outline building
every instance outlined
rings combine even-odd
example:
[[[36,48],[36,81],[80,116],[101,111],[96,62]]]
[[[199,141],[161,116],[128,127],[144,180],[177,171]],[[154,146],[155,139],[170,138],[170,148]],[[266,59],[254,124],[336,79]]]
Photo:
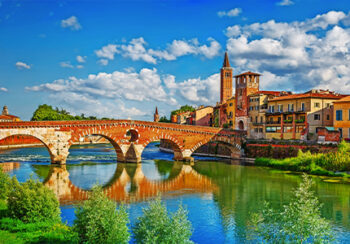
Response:
[[[309,136],[315,135],[317,132],[317,128],[322,127],[333,127],[333,108],[332,104],[336,101],[344,97],[345,96],[326,90],[322,90],[314,89],[301,94],[292,94],[282,95],[268,100],[268,108],[266,114],[266,124],[265,131],[266,139],[306,139],[301,137],[302,134],[309,134]]]
[[[260,74],[249,71],[235,76],[235,83],[236,87],[235,96],[236,100],[235,119],[235,128],[241,130],[248,130],[249,116],[248,111],[249,113],[249,95],[259,92],[259,84]]]
[[[339,100],[333,102],[334,106],[333,120],[335,129],[338,129],[340,133],[340,137],[345,139],[349,139],[350,137],[350,96],[347,96]]]
[[[268,108],[268,100],[278,96],[282,93],[278,91],[259,91],[248,96],[249,105],[248,114],[249,118],[247,134],[249,138],[258,139],[265,138],[266,117],[266,113]]]
[[[185,111],[187,112],[183,112],[177,113],[176,117],[177,115],[176,123],[179,124],[187,124],[188,117],[189,118],[191,117],[191,113],[193,112],[190,111]]]
[[[191,117],[189,118],[188,119],[188,124],[202,126],[212,126],[212,116],[214,109],[212,106],[200,106],[200,107],[195,110],[195,111],[191,113]]]
[[[227,122],[228,126],[233,129],[235,128],[235,109],[236,107],[235,96],[233,96],[227,100],[226,103],[227,107],[226,105]]]
[[[154,122],[159,122],[160,119],[159,116],[157,107],[156,107],[154,115]]]
[[[4,106],[2,112],[2,114],[0,116],[0,122],[12,122],[21,121],[20,118],[14,115],[10,115],[8,109],[8,107],[6,106]]]

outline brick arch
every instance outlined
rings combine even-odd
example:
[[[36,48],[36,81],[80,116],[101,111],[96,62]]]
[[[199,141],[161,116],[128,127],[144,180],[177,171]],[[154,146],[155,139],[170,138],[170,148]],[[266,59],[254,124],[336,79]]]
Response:
[[[184,146],[174,137],[168,134],[160,133],[162,134],[157,133],[157,134],[150,138],[149,138],[142,144],[143,148],[143,149],[147,147],[147,145],[151,143],[152,142],[163,140],[170,142],[173,145],[174,157],[179,157],[180,153],[182,158],[182,153],[184,150]],[[142,149],[141,156],[143,151]]]
[[[0,140],[13,136],[30,136],[35,138],[39,140],[47,149],[51,158],[53,157],[53,151],[54,149],[52,144],[48,141],[42,135],[38,133],[27,133],[23,131],[19,132],[10,132],[5,134],[7,135],[1,135],[0,133]]]
[[[232,155],[236,155],[235,158],[237,158],[241,153],[241,145],[237,143],[233,140],[225,137],[216,137],[200,142],[190,149],[191,153],[195,152],[197,149],[206,144],[212,142],[217,142],[222,144],[229,148],[231,152],[231,157]]]
[[[96,130],[86,129],[88,130],[81,131],[78,133],[74,134],[69,142],[69,148],[73,145],[74,141],[74,140],[78,140],[82,137],[88,136],[91,135],[101,136],[108,140],[111,143],[115,150],[117,155],[117,160],[119,161],[121,160],[122,162],[125,158],[125,153],[122,149],[118,143],[118,140],[111,134],[102,130]]]

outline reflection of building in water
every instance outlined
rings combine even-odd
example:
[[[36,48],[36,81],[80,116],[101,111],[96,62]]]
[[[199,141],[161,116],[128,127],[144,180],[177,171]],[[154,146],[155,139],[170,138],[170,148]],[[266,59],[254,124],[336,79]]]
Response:
[[[175,163],[168,179],[166,180],[149,180],[144,174],[141,167],[141,164],[126,164],[118,163],[116,171],[111,181],[102,189],[108,197],[118,202],[120,201],[127,202],[135,202],[145,200],[156,196],[159,194],[174,194],[178,195],[197,192],[207,193],[215,191],[216,187],[209,178],[199,174],[191,166],[180,163]],[[46,185],[55,192],[62,204],[66,204],[75,201],[87,200],[89,192],[73,185],[69,178],[69,173],[64,165],[61,167],[52,167],[48,176],[44,183]]]
[[[20,163],[16,162],[8,162],[6,163],[1,163],[0,166],[3,170],[3,172],[9,172],[20,167]]]

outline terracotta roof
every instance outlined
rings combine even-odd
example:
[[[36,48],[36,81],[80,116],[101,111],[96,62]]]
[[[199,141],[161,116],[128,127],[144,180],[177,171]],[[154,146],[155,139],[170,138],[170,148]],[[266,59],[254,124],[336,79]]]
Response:
[[[7,115],[0,115],[0,119],[3,120],[11,120],[12,122],[13,118]]]
[[[328,94],[310,93],[305,93],[301,94],[295,94],[283,96],[276,97],[268,101],[274,101],[289,100],[294,99],[311,98],[321,98],[336,99],[340,99],[346,96],[347,95],[333,94]]]
[[[346,96],[341,99],[334,102],[336,103],[349,102],[350,102],[350,96]]]
[[[226,50],[223,64],[223,67],[230,67],[230,65],[227,52]]]
[[[261,74],[252,72],[250,71],[246,72],[245,72],[235,76],[236,77],[242,76],[245,75],[254,75],[261,76]]]
[[[258,91],[258,92],[251,94],[248,96],[253,96],[261,94],[268,95],[272,95],[279,96],[281,92],[282,91]]]

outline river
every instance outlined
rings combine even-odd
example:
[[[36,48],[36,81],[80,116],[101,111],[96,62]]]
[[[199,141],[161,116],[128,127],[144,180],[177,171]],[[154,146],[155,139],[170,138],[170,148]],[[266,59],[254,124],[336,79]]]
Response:
[[[70,149],[70,154],[66,166],[60,167],[51,166],[49,154],[45,148],[24,148],[0,152],[0,161],[5,169],[11,176],[15,176],[22,182],[30,177],[37,178],[53,190],[60,199],[62,220],[69,225],[74,224],[74,205],[86,199],[88,190],[96,183],[103,185],[105,193],[112,199],[118,202],[126,202],[132,225],[142,213],[142,208],[147,206],[147,200],[153,199],[159,192],[170,211],[175,211],[181,202],[189,210],[189,217],[194,229],[192,240],[197,243],[242,243],[247,242],[247,227],[250,213],[259,211],[264,201],[270,202],[274,208],[279,208],[290,201],[293,189],[301,182],[301,175],[259,167],[246,166],[205,158],[197,158],[195,163],[189,164],[172,161],[173,154],[164,153],[159,151],[156,143],[150,143],[143,152],[141,164],[130,164],[116,163],[116,153],[110,144],[74,146]],[[350,242],[350,184],[346,182],[328,182],[328,177],[313,177],[315,184],[313,188],[323,205],[322,215],[332,221],[337,234],[337,238],[340,243]]]

